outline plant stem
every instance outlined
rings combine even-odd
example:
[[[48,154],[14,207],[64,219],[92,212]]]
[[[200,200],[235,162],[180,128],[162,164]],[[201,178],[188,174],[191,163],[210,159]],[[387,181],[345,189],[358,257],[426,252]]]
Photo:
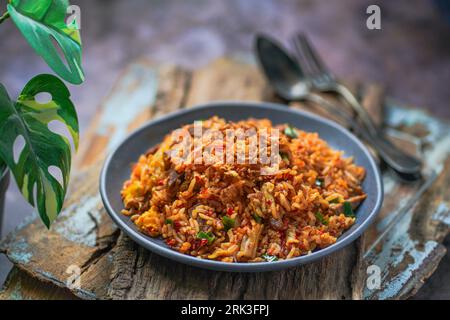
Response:
[[[9,13],[10,12],[5,12],[0,18],[0,24],[10,16]]]

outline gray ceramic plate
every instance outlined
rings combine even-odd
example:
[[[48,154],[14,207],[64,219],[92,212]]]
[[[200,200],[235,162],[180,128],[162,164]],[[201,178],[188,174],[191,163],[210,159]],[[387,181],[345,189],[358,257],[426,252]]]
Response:
[[[221,102],[184,110],[151,121],[128,136],[110,155],[105,162],[100,179],[100,190],[105,208],[116,224],[131,238],[144,247],[158,254],[176,261],[199,267],[223,271],[250,272],[270,271],[299,265],[320,259],[344,247],[356,239],[369,225],[375,217],[381,206],[383,198],[383,189],[379,169],[365,146],[352,134],[342,127],[335,123],[312,114],[291,109],[286,106],[264,103]],[[233,121],[251,118],[269,118],[274,124],[288,123],[302,130],[312,132],[318,132],[321,138],[327,141],[332,148],[343,150],[346,157],[353,156],[356,163],[366,169],[367,175],[363,183],[363,189],[368,194],[367,198],[357,210],[355,224],[340,237],[336,243],[326,248],[307,255],[287,260],[272,262],[248,263],[228,263],[197,258],[183,254],[170,249],[161,239],[152,238],[140,233],[130,219],[119,212],[123,209],[120,192],[124,181],[129,178],[132,163],[136,162],[139,156],[158,143],[172,130],[196,120],[210,117],[215,115]]]

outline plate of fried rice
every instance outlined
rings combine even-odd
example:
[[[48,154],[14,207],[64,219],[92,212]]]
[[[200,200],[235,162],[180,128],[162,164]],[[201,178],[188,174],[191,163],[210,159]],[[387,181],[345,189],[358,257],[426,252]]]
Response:
[[[353,134],[334,122],[309,113],[274,104],[263,103],[220,102],[183,110],[151,121],[130,135],[107,157],[100,179],[100,191],[106,210],[118,226],[137,243],[158,254],[182,263],[214,270],[245,272],[270,271],[299,265],[319,259],[346,246],[358,237],[374,219],[382,204],[383,190],[379,169],[368,150]]]

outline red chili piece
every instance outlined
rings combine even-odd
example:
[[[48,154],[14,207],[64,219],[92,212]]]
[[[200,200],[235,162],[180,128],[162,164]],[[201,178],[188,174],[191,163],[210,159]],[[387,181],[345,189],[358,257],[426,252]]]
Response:
[[[174,239],[168,239],[170,240],[166,240],[166,243],[170,246],[174,246],[176,244],[176,240]]]
[[[178,221],[174,221],[173,224],[175,230],[178,231],[179,231],[179,230],[182,226],[180,222]]]

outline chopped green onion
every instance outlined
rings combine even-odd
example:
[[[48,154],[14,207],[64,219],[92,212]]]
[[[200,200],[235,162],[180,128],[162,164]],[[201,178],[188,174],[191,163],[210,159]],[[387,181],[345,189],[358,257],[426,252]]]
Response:
[[[335,204],[340,202],[340,198],[338,197],[335,198],[331,200],[329,200],[330,205],[331,204]]]
[[[316,178],[315,185],[319,187],[323,187],[324,183],[324,180],[319,178],[317,180]]]
[[[201,231],[197,234],[197,238],[201,239],[205,239],[208,240],[208,244],[210,244],[214,241],[215,237],[212,233],[211,231],[206,232],[202,231]]]
[[[287,153],[281,152],[280,153],[280,157],[281,157],[283,161],[285,161],[289,162],[289,157]]]
[[[222,218],[222,222],[224,226],[224,230],[227,231],[235,226],[235,219],[233,219],[227,216],[223,216]]]
[[[275,256],[269,255],[266,253],[261,256],[261,257],[267,261],[268,262],[273,262],[278,260],[279,259]]]
[[[355,217],[352,207],[350,202],[346,201],[343,204],[344,215],[348,217]]]
[[[287,136],[291,138],[297,138],[298,136],[297,132],[295,130],[292,126],[288,125],[289,126],[285,128],[284,133]]]
[[[319,212],[317,212],[315,216],[316,216],[317,220],[319,220],[322,224],[327,225],[328,225],[328,222],[323,215]]]
[[[173,224],[173,220],[169,219],[166,219],[165,222],[165,224]]]
[[[260,224],[262,222],[262,218],[258,215],[257,214],[253,214],[253,217],[256,222]]]

